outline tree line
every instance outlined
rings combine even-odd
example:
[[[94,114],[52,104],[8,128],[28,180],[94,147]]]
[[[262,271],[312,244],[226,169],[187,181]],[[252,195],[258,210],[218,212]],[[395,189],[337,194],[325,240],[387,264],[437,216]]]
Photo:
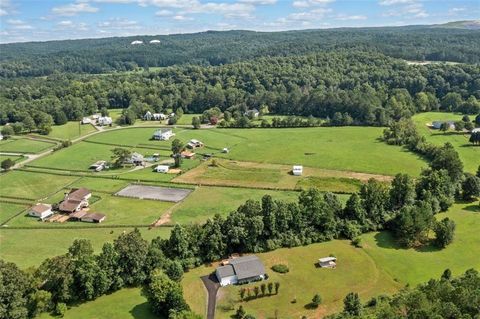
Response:
[[[150,72],[117,74],[109,76],[97,75],[87,76],[68,74],[57,74],[44,78],[21,78],[0,80],[0,124],[17,123],[13,128],[15,132],[46,131],[53,124],[62,124],[69,120],[79,120],[100,110],[115,108],[125,109],[122,115],[124,124],[129,124],[144,116],[147,111],[156,112],[177,111],[181,113],[200,113],[216,107],[223,113],[228,112],[233,119],[243,121],[244,113],[253,109],[264,110],[277,115],[292,115],[328,119],[331,125],[374,125],[385,126],[392,120],[408,117],[418,112],[437,110],[461,112],[472,114],[480,114],[480,65],[437,65],[415,66],[377,53],[346,50],[338,52],[325,52],[302,56],[280,57],[263,57],[248,61],[219,66],[174,66]]]

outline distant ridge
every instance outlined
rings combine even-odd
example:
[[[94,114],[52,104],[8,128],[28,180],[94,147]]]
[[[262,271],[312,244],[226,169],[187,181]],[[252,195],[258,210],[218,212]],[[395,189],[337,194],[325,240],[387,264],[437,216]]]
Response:
[[[459,29],[476,30],[480,30],[480,20],[466,20],[462,21],[455,21],[449,22],[442,24],[432,25],[432,27],[437,28],[452,28]]]

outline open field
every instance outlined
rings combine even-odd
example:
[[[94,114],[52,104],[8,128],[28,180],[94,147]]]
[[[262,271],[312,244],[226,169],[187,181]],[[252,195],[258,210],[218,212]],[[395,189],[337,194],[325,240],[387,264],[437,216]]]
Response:
[[[79,121],[70,121],[63,125],[56,125],[52,126],[52,130],[48,136],[54,138],[65,140],[69,140],[74,139],[95,131],[95,129],[92,124],[81,125]]]
[[[38,153],[42,151],[46,150],[55,146],[55,143],[51,142],[42,141],[25,138],[20,138],[18,139],[12,139],[0,141],[0,152],[24,153]]]
[[[216,159],[215,162],[211,161],[205,162],[201,164],[196,168],[176,177],[173,182],[207,185],[216,185],[235,186],[280,189],[298,189],[312,187],[316,187],[323,191],[344,192],[355,192],[359,190],[362,183],[367,181],[371,178],[386,182],[391,180],[391,176],[335,170],[330,170],[308,167],[303,167],[303,172],[302,176],[295,176],[291,174],[292,166],[285,165],[234,161],[230,160]]]
[[[480,239],[477,235],[480,224],[480,210],[477,203],[457,203],[448,212],[437,215],[437,218],[449,217],[456,222],[457,228],[454,242],[442,251],[429,246],[418,249],[404,249],[399,247],[388,232],[378,232],[361,235],[363,248],[355,248],[346,241],[339,240],[288,249],[280,249],[269,253],[257,254],[264,262],[271,282],[279,281],[281,285],[279,294],[243,302],[239,301],[239,286],[229,286],[219,290],[220,299],[217,305],[217,318],[229,318],[233,311],[227,310],[242,304],[247,312],[259,318],[273,317],[276,309],[281,318],[297,318],[305,314],[313,318],[341,309],[344,296],[351,291],[358,292],[364,302],[371,296],[392,292],[406,284],[415,285],[434,277],[438,278],[446,268],[450,268],[455,276],[470,268],[480,269]],[[215,269],[214,265],[200,267],[185,274],[183,282],[185,296],[194,310],[204,314],[206,293],[200,290],[201,284],[200,276],[210,273]],[[313,266],[316,259],[333,254],[338,258],[338,267],[334,270],[318,269]],[[304,309],[305,305],[310,302],[315,293],[320,293],[323,299],[322,306],[316,311]],[[269,269],[273,264],[282,263],[289,265],[290,272],[284,275],[278,274]],[[261,283],[253,283],[242,287],[253,287]],[[290,303],[294,298],[298,299],[296,303]]]
[[[26,205],[9,203],[0,202],[0,224],[3,223],[11,217],[22,211],[27,207]]]
[[[330,127],[326,128],[263,129],[207,129],[203,130],[183,129],[175,129],[176,137],[185,142],[193,138],[200,140],[205,143],[205,147],[195,151],[201,153],[215,153],[220,157],[237,160],[291,165],[300,164],[309,167],[370,173],[386,175],[394,175],[399,172],[418,175],[423,167],[428,164],[416,155],[397,147],[387,145],[378,139],[382,134],[383,128],[365,127]],[[105,143],[116,143],[121,140],[123,144],[140,147],[147,145],[154,145],[166,149],[170,148],[171,141],[150,141],[154,128],[131,128],[129,129],[112,131],[90,137],[88,140]],[[229,147],[230,153],[221,155],[220,151],[225,147]]]
[[[111,294],[102,296],[95,300],[71,308],[65,313],[65,318],[72,319],[83,319],[87,318],[91,319],[104,318],[127,319],[153,319],[158,317],[151,312],[146,298],[142,296],[140,288],[126,288]],[[46,313],[43,313],[38,319],[57,318]]]
[[[437,145],[442,145],[447,142],[450,142],[456,149],[464,165],[464,170],[473,173],[475,173],[480,163],[480,146],[473,146],[468,140],[471,135],[464,133],[460,133],[453,131],[443,132],[434,129],[430,129],[426,124],[436,120],[440,121],[445,120],[459,121],[462,119],[462,115],[458,114],[438,112],[428,112],[424,113],[420,113],[414,116],[413,119],[419,128],[419,132],[425,136],[428,141]],[[470,116],[471,120],[474,120],[474,116]]]
[[[9,197],[13,196],[16,197],[34,200],[43,198],[53,194],[58,190],[75,181],[79,177],[69,176],[54,176],[47,174],[19,171],[12,171],[6,173],[0,174],[0,192],[0,196]]]
[[[6,155],[0,155],[0,162],[1,162],[7,159],[10,159],[15,162],[19,162],[24,159],[26,158],[22,156]]]
[[[130,231],[134,228],[128,227],[124,228],[99,228],[77,229],[0,229],[0,258],[10,262],[14,262],[21,268],[25,268],[33,266],[38,266],[44,259],[66,253],[73,240],[81,238],[90,239],[97,254],[105,242],[112,242],[124,231]],[[171,228],[167,227],[160,227],[150,229],[144,228],[140,228],[143,238],[149,241],[159,236],[165,238],[169,236]]]

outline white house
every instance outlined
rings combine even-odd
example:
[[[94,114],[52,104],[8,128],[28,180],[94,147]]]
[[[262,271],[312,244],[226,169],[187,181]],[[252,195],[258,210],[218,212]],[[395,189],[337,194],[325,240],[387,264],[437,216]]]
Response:
[[[89,124],[91,123],[91,119],[88,117],[83,117],[81,121],[81,124]]]
[[[243,114],[246,116],[250,116],[255,118],[259,116],[259,111],[256,109],[250,109],[252,110],[248,110]]]
[[[43,221],[46,218],[52,215],[53,214],[51,205],[47,204],[38,203],[30,208],[27,215],[31,216],[36,217]]]
[[[475,133],[480,132],[480,128],[475,128],[474,129],[473,128],[471,132],[472,134]]]
[[[320,258],[318,263],[321,268],[335,268],[336,266],[336,260],[338,260],[334,257],[323,257],[325,258]]]
[[[111,125],[113,122],[111,117],[106,116],[104,117],[102,116],[97,119],[97,124],[100,125]]]
[[[89,206],[88,198],[89,200],[92,194],[89,189],[83,188],[77,189],[72,189],[69,193],[65,195],[64,200],[60,203],[59,208],[60,211],[68,213],[73,213],[78,211],[84,208]]]
[[[148,43],[152,44],[156,44],[161,43],[161,41],[157,39],[153,39],[155,40],[152,40]]]
[[[191,139],[187,144],[187,147],[192,149],[202,147],[205,145],[200,141],[195,139]]]
[[[162,173],[168,173],[169,169],[169,166],[167,165],[158,165],[157,167],[156,165],[155,172]]]
[[[303,172],[303,166],[299,165],[294,165],[292,171],[293,175],[297,176],[301,176]]]
[[[164,120],[168,117],[165,114],[161,113],[153,113],[153,119],[156,120]]]
[[[144,165],[145,163],[145,159],[143,155],[139,153],[135,152],[134,151],[131,155],[131,156],[126,162],[126,163],[135,165],[139,166],[140,165]]]
[[[265,269],[263,264],[257,256],[251,255],[252,256],[247,256],[230,259],[226,265],[218,267],[215,274],[221,286],[224,286],[232,284],[240,284],[265,279]]]
[[[172,130],[170,129],[158,129],[160,130],[156,130],[153,135],[153,139],[165,141],[170,139],[174,134]]]
[[[132,45],[138,45],[143,44],[143,41],[139,40],[134,40],[136,41],[132,41],[131,44]]]

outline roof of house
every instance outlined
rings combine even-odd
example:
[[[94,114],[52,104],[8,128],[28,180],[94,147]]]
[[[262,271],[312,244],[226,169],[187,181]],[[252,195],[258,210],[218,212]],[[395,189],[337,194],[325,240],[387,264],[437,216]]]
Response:
[[[67,212],[72,212],[74,211],[79,207],[82,202],[82,200],[78,199],[67,199],[60,203],[59,208],[59,210]]]
[[[72,189],[68,195],[68,198],[71,199],[83,199],[87,196],[91,194],[90,190],[89,190],[86,188],[81,188],[75,189],[76,188]]]
[[[229,260],[229,264],[233,269],[239,280],[260,276],[265,274],[265,270],[264,266],[258,257],[254,255],[249,255],[251,256],[247,256],[231,259]]]
[[[194,152],[186,151],[182,151],[181,154],[181,156],[188,157],[194,156],[195,154]]]
[[[293,168],[293,170],[302,170],[303,168],[303,166],[299,165],[294,165]]]
[[[164,170],[164,169],[168,170],[169,168],[169,166],[167,165],[159,165],[155,168],[158,170],[161,169],[159,170]]]
[[[235,275],[235,272],[232,265],[228,264],[227,265],[221,266],[217,268],[217,274],[222,278],[230,277]]]
[[[323,257],[325,258],[321,258],[320,257],[319,262],[323,263],[327,262],[336,261],[336,258],[334,257]]]
[[[74,213],[70,214],[71,219],[72,218],[76,218],[79,219],[83,217],[87,214],[87,212],[83,210],[79,210],[81,211],[78,211]]]
[[[90,219],[99,221],[100,220],[104,219],[106,216],[106,215],[99,213],[87,213],[81,218],[84,219]]]
[[[40,214],[51,209],[52,208],[51,205],[39,203],[30,208],[30,210],[36,213]]]

